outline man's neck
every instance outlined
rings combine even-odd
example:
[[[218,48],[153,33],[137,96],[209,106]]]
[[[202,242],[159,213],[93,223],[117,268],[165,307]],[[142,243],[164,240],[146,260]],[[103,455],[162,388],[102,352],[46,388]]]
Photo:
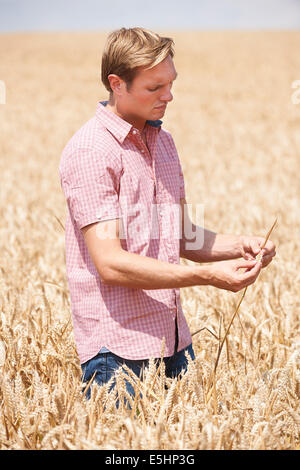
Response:
[[[112,112],[117,115],[124,120],[129,123],[135,128],[139,130],[142,133],[144,129],[146,122],[146,120],[138,120],[136,117],[122,111],[116,104],[116,103],[111,100],[109,100],[106,106],[106,108],[110,110]]]

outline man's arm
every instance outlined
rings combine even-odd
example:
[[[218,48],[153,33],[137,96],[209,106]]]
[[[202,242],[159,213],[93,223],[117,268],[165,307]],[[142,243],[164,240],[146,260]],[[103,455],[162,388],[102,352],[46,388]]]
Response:
[[[196,225],[190,220],[188,213],[185,199],[180,200],[182,219],[182,234],[180,242],[180,257],[199,263],[230,260],[242,257],[248,260],[254,260],[260,251],[264,241],[264,237],[246,236],[241,236],[221,234],[216,233]],[[276,253],[275,247],[274,243],[269,240],[263,251],[262,263],[262,267],[267,266],[272,260]],[[193,233],[193,238],[188,237]]]
[[[214,232],[199,226],[197,226],[191,221],[187,210],[186,199],[181,199],[180,201],[182,218],[182,235],[180,241],[180,255],[181,257],[198,263],[220,261],[238,258],[242,256],[241,249],[241,240],[239,236],[218,234]],[[188,238],[192,235],[193,233],[193,238]]]
[[[138,289],[160,289],[177,288],[198,285],[210,285],[233,292],[237,292],[255,281],[261,269],[261,263],[254,260],[244,260],[219,263],[209,266],[185,266],[178,264],[174,264],[129,252],[122,248],[119,237],[119,223],[118,219],[94,223],[81,229],[90,254],[103,283],[109,285],[118,285]]]

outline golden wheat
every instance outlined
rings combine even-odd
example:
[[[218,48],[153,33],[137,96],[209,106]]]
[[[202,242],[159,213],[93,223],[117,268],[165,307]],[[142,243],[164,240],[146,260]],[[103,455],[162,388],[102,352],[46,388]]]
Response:
[[[91,399],[87,401],[82,392],[81,373],[74,342],[64,259],[64,237],[65,203],[58,176],[58,164],[63,146],[76,130],[93,115],[98,100],[106,98],[106,93],[99,81],[100,58],[105,34],[12,34],[0,36],[0,79],[6,82],[7,103],[0,106],[1,229],[0,234],[0,449],[299,449],[300,348],[299,201],[300,105],[291,104],[292,82],[300,77],[299,32],[174,33],[176,48],[175,62],[179,75],[174,87],[174,98],[164,119],[164,126],[173,133],[185,176],[188,203],[204,203],[206,227],[219,232],[263,235],[277,213],[280,221],[271,238],[277,243],[277,257],[249,289],[227,335],[217,369],[213,375],[220,344],[235,308],[237,294],[201,286],[181,289],[181,300],[191,331],[199,331],[193,338],[196,361],[189,361],[188,372],[180,379],[166,379],[163,365],[157,370],[152,359],[141,382],[127,370],[119,371],[116,391],[109,393],[110,384],[103,386],[91,385]],[[125,379],[135,388],[136,397],[133,401],[126,392]],[[116,393],[130,402],[131,410],[122,403],[116,410]]]

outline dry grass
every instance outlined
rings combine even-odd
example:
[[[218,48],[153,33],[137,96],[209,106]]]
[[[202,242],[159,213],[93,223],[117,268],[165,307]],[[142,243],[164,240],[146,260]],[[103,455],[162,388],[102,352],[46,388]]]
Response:
[[[175,139],[184,169],[188,203],[204,203],[206,227],[225,233],[251,233],[264,236],[278,213],[278,225],[272,236],[277,245],[277,258],[260,276],[255,285],[250,287],[231,328],[221,355],[213,387],[208,387],[219,347],[218,337],[223,337],[240,295],[205,287],[182,288],[182,302],[191,331],[202,329],[193,339],[196,360],[181,381],[166,379],[163,373],[156,376],[152,365],[144,383],[136,384],[144,398],[138,398],[132,411],[122,408],[116,413],[114,395],[107,393],[107,387],[92,387],[92,399],[87,403],[81,393],[80,369],[74,344],[64,260],[64,233],[59,220],[64,224],[65,204],[58,177],[58,163],[63,146],[80,125],[93,115],[98,100],[106,97],[103,87],[98,84],[99,66],[104,34],[0,35],[0,79],[7,83],[7,104],[0,106],[0,163],[1,185],[0,214],[2,222],[0,230],[0,449],[299,449],[300,348],[299,321],[300,260],[299,237],[300,106],[291,103],[292,82],[300,78],[299,33],[274,33],[198,33],[176,34],[178,80],[175,85],[175,98],[163,120]],[[120,393],[125,393],[123,379],[120,374],[118,386]]]

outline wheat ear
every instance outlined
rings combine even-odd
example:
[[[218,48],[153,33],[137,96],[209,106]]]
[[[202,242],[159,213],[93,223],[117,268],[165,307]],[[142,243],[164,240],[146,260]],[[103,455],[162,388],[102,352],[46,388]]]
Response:
[[[234,319],[238,312],[241,304],[245,296],[247,289],[248,285],[244,290],[242,295],[234,312],[232,316],[229,324],[224,335],[224,337],[222,341],[219,346],[217,356],[215,363],[214,369],[210,377],[208,388],[208,392],[207,401],[208,401],[210,397],[213,390],[213,388],[211,388],[211,385],[214,380],[219,361],[223,346],[225,342]],[[277,222],[277,218],[276,218],[272,226],[268,232],[266,236],[260,252],[257,256],[257,260],[261,261],[262,255],[262,251],[266,244]]]
[[[217,358],[215,364],[214,369],[214,373],[215,375],[216,371],[221,353],[224,343],[228,335],[231,326],[233,322],[235,317],[237,314],[241,304],[245,296],[248,286],[244,289],[244,290],[242,295],[240,299],[228,326],[223,339],[218,350]],[[268,232],[266,236],[260,252],[257,256],[257,260],[261,262],[262,255],[262,251],[266,244],[277,222],[277,218],[276,218],[272,226]]]

